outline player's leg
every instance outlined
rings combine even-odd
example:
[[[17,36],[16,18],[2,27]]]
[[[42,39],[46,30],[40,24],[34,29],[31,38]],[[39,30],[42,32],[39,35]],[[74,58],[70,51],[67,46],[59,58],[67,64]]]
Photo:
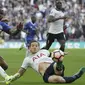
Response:
[[[24,47],[24,43],[22,43],[19,49],[20,50],[22,50]]]
[[[8,77],[7,73],[6,73],[2,67],[0,65],[0,75],[4,78]]]
[[[53,68],[56,75],[57,73],[57,72],[61,71],[60,75],[63,76],[64,76],[65,67],[64,66],[62,62],[56,62],[58,63],[55,62],[53,66]]]
[[[54,71],[56,74],[58,74],[58,72],[62,71],[61,74],[59,74],[60,76],[53,77],[54,75],[52,75],[49,77],[49,79],[52,82],[52,79],[53,81],[56,80],[56,82],[60,82],[60,83],[63,82],[64,83],[63,79],[65,80],[65,83],[71,83],[71,82],[74,82],[76,79],[80,78],[83,74],[85,72],[85,67],[81,68],[78,73],[75,74],[73,76],[70,77],[64,77],[64,70],[65,70],[65,67],[64,67],[63,63],[62,63],[63,61],[55,62],[53,66],[54,67]],[[61,79],[59,80],[59,78]],[[58,80],[57,77],[58,77]],[[63,79],[62,78],[63,77]],[[61,77],[60,76],[61,76]],[[61,80],[61,81],[60,81]]]
[[[60,50],[64,51],[65,49],[65,42],[66,42],[65,38],[64,33],[61,33],[56,36],[58,41],[60,44]]]
[[[54,41],[54,35],[50,33],[47,34],[46,46],[44,47],[43,48],[48,50],[51,46]]]
[[[29,45],[32,40],[28,40],[25,42],[26,48],[25,58],[26,57],[28,57],[29,53]]]
[[[65,79],[66,83],[71,83],[80,78],[85,72],[85,67],[82,67],[77,73],[70,77],[62,77]]]
[[[50,65],[50,66],[46,71],[43,77],[44,81],[47,83],[69,83],[73,82],[77,79],[81,77],[85,71],[85,68],[81,68],[78,73],[70,77],[64,77],[60,75],[59,77],[59,74],[55,75],[53,68],[53,64]],[[19,70],[18,73],[17,73],[11,77],[9,78],[12,79],[8,81],[9,83],[6,82],[8,85],[10,82],[15,80],[19,78],[19,77],[23,75],[23,74],[26,70],[22,68],[22,69]],[[23,71],[22,72],[22,70],[23,70]],[[60,73],[60,72],[59,71],[59,73]]]
[[[62,63],[57,64],[57,62],[53,62],[47,69],[45,73],[44,72],[43,80],[47,83],[65,83],[66,82],[64,78],[62,77],[64,74],[64,64],[63,67],[59,68],[59,65],[60,67]]]
[[[84,67],[80,69],[79,72],[70,77],[66,77],[55,75],[53,75],[49,76],[48,81],[50,83],[71,83],[80,78],[85,72],[85,67]]]
[[[60,40],[59,42],[61,46],[60,47],[60,51],[61,49],[64,53],[65,47],[65,40]]]
[[[0,65],[5,71],[8,67],[8,66],[5,60],[0,56]]]
[[[9,67],[8,66],[4,59],[0,56],[0,75],[4,78],[8,77],[7,73],[3,70],[5,70]]]
[[[78,71],[80,72],[78,72],[72,76],[70,77],[65,77],[64,74],[64,65],[61,63],[53,62],[55,63],[53,63],[49,66],[44,74],[43,79],[46,83],[71,83],[78,79],[79,78],[83,75],[85,71],[85,67],[82,68]]]
[[[59,75],[63,76],[64,68],[64,66],[60,71],[60,68],[57,72],[58,67],[57,69],[57,65],[56,62],[53,62],[46,70],[43,77],[44,82],[48,83],[48,82],[52,83],[56,82],[55,83],[57,82],[56,77],[58,75]],[[65,81],[63,78],[62,79]],[[56,80],[56,81],[55,82],[55,80]]]
[[[25,39],[25,43],[22,43],[19,49],[20,50],[21,50],[25,47],[28,48],[29,42],[32,40]]]

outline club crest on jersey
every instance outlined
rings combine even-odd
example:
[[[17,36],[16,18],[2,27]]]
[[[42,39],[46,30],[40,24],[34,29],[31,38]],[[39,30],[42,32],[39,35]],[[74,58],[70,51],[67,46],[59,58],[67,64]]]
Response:
[[[45,54],[41,53],[40,54],[33,57],[32,60],[35,61],[35,60],[44,56],[47,56]]]

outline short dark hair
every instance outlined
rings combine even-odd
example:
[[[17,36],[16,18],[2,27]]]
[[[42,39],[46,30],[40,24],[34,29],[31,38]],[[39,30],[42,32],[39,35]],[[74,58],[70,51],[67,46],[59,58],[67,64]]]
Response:
[[[40,47],[40,43],[38,41],[34,40],[30,41],[28,48],[29,47],[30,47],[33,42],[39,43],[38,44]]]

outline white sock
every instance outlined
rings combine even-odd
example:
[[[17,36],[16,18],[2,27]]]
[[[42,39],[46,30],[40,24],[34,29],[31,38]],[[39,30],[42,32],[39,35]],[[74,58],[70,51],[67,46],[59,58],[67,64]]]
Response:
[[[1,66],[0,67],[0,75],[4,78],[8,76],[7,74]]]

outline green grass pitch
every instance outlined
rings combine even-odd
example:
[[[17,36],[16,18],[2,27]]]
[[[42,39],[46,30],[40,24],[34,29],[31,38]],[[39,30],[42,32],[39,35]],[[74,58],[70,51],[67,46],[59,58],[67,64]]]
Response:
[[[66,49],[67,52],[68,50],[68,55],[66,55],[64,59],[65,71],[65,75],[67,76],[71,76],[75,73],[83,66],[85,66],[85,49]],[[25,49],[23,49],[20,51],[17,49],[0,49],[0,55],[2,55],[6,61],[8,63],[9,67],[6,72],[10,75],[12,75],[16,73],[20,67],[24,58],[25,54]],[[42,77],[36,72],[30,68],[28,68],[28,69],[24,75],[19,79],[11,84],[14,85],[49,85],[49,84],[48,84],[44,83]],[[70,84],[72,85],[85,85],[85,73],[81,78],[76,81]],[[0,75],[0,81],[3,80],[3,79]],[[0,83],[0,85],[6,85],[1,83]],[[51,85],[55,85],[54,84],[50,84]],[[56,84],[59,85],[61,84]],[[69,84],[65,84],[68,85],[69,85]]]

